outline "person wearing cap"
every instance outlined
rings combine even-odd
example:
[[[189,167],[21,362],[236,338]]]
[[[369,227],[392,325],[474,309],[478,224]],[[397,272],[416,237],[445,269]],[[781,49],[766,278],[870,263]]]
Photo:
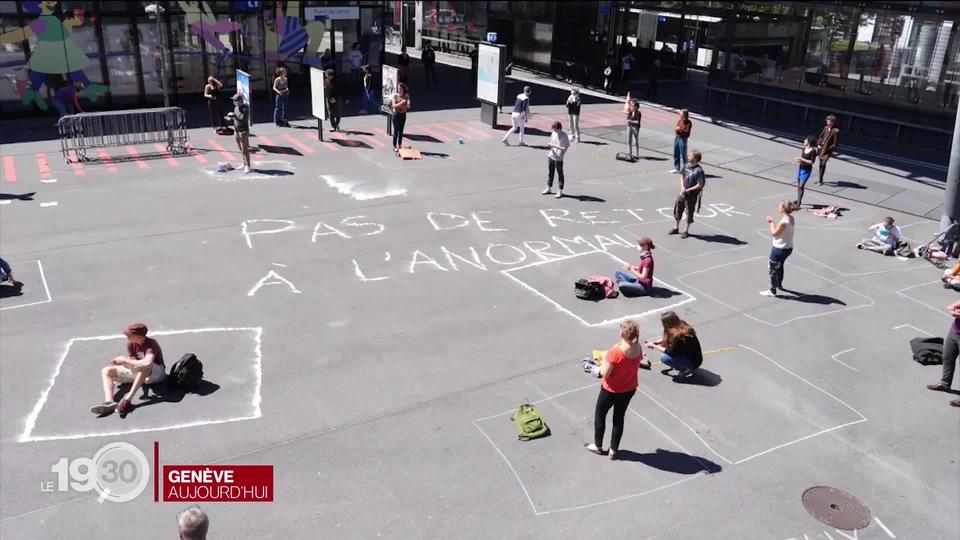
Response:
[[[622,294],[627,297],[648,295],[653,286],[654,262],[652,252],[655,247],[652,239],[648,237],[642,237],[637,241],[641,251],[641,259],[637,265],[625,264],[624,271],[617,271],[614,276],[614,280]]]
[[[147,336],[147,326],[139,321],[129,325],[123,332],[127,339],[127,355],[113,358],[110,366],[104,367],[101,372],[104,402],[91,408],[91,412],[98,415],[107,415],[115,410],[123,416],[132,409],[131,400],[143,384],[151,384],[162,382],[166,377],[162,351],[157,341]],[[114,400],[115,384],[132,384],[129,390],[118,403]]]
[[[244,166],[244,173],[251,172],[250,163],[249,134],[249,106],[245,102],[244,96],[239,92],[231,97],[234,103],[234,110],[226,115],[226,119],[233,122],[235,134],[235,139],[242,155]]]
[[[526,123],[529,119],[530,112],[529,107],[529,99],[532,91],[530,86],[525,86],[523,90],[516,98],[514,107],[511,115],[512,125],[503,137],[501,142],[505,145],[509,146],[509,137],[514,132],[518,133],[518,144],[524,146],[524,128]]]

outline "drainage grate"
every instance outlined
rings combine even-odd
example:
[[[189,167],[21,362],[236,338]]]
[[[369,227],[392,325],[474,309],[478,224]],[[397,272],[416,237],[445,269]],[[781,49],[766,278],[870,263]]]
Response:
[[[846,492],[834,488],[822,486],[808,488],[802,495],[802,502],[807,511],[818,520],[834,528],[844,530],[853,530],[865,528],[871,521],[872,517],[870,511],[860,500]]]

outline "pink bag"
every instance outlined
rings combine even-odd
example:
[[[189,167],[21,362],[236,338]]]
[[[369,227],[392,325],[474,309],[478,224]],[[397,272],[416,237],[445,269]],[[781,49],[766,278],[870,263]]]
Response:
[[[619,294],[611,278],[603,276],[590,276],[585,279],[589,282],[599,284],[603,289],[605,298],[617,298]]]

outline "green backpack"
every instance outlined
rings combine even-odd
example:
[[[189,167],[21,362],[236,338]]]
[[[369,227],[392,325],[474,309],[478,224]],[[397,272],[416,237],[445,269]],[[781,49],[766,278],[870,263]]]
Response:
[[[517,411],[511,418],[516,424],[518,431],[518,440],[525,441],[540,438],[550,435],[550,429],[543,420],[538,410],[531,403],[524,403],[519,406]]]

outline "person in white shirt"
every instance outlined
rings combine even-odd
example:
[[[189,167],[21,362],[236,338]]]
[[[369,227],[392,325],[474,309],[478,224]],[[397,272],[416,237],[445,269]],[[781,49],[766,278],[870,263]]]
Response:
[[[562,129],[562,125],[559,121],[555,121],[552,125],[552,132],[549,144],[548,159],[548,181],[546,189],[541,193],[545,195],[551,194],[555,171],[558,177],[558,190],[555,198],[561,198],[565,180],[563,168],[563,162],[564,156],[570,144],[569,137]]]
[[[761,294],[768,296],[776,296],[778,288],[783,290],[784,264],[786,260],[793,252],[793,246],[795,223],[792,214],[797,208],[793,201],[781,201],[779,205],[780,218],[778,222],[771,217],[766,217],[772,239],[772,248],[770,253],[768,267],[770,283],[769,291],[762,291]]]
[[[531,92],[531,86],[525,86],[522,92],[516,98],[514,107],[511,115],[512,125],[511,129],[507,131],[502,140],[503,144],[509,146],[509,136],[516,131],[518,134],[519,145],[523,146],[524,127],[529,118],[530,111],[529,108],[529,99]]]
[[[899,227],[894,225],[894,218],[888,216],[881,222],[868,227],[868,231],[875,231],[874,237],[869,239],[864,239],[856,245],[858,249],[864,249],[888,255],[892,255],[898,243],[902,238],[902,233]]]

